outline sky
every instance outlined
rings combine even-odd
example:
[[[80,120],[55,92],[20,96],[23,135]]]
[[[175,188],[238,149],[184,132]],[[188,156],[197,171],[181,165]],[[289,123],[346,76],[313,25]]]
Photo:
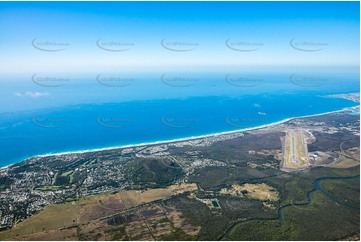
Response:
[[[181,69],[212,71],[217,69],[238,68],[256,68],[260,67],[277,68],[304,66],[315,67],[351,66],[355,67],[359,66],[359,2],[0,2],[0,74],[13,73],[64,72],[137,71],[183,70]]]

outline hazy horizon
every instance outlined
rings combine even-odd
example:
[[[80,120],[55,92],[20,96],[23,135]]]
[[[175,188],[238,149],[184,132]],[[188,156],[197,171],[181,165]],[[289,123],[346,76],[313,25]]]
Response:
[[[87,3],[77,2],[1,2],[0,7],[0,50],[3,57],[0,61],[0,73],[71,72],[87,72],[95,70],[108,71],[122,70],[149,71],[169,69],[203,70],[234,67],[291,66],[359,66],[359,2],[180,2],[91,2]]]

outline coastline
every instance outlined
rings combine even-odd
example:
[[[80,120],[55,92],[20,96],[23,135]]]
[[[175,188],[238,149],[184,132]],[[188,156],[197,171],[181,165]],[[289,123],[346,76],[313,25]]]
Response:
[[[316,114],[293,117],[288,118],[275,122],[258,126],[240,129],[230,131],[226,131],[195,136],[166,140],[157,141],[132,144],[118,146],[114,146],[101,148],[90,149],[86,150],[70,151],[54,153],[45,154],[32,156],[27,158],[23,160],[0,168],[1,169],[5,169],[16,164],[24,161],[31,158],[36,157],[45,157],[66,155],[73,154],[81,154],[85,153],[98,152],[110,150],[130,148],[135,148],[137,147],[148,146],[166,144],[194,140],[211,137],[231,134],[243,132],[260,129],[269,127],[281,124],[297,118],[306,118],[310,117],[319,116],[346,111],[360,106],[359,105],[348,107],[338,110],[332,111]]]

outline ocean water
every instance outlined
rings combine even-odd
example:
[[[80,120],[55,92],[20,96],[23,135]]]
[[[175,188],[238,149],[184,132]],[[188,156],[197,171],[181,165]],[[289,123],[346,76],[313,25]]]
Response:
[[[174,139],[242,129],[271,123],[288,118],[334,111],[358,105],[350,100],[326,97],[326,95],[359,92],[359,84],[358,73],[317,73],[296,74],[288,73],[233,73],[229,74],[179,73],[154,73],[147,75],[135,75],[121,73],[100,77],[99,75],[67,76],[47,76],[50,78],[16,77],[2,77],[0,95],[0,167],[14,163],[35,155],[100,148]]]

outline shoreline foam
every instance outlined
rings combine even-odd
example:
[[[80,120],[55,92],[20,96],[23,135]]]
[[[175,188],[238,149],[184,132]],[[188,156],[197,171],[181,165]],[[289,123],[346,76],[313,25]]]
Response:
[[[359,107],[359,105],[355,105],[357,106],[348,107],[338,110],[321,113],[318,114],[306,115],[296,117],[292,117],[288,118],[275,122],[258,126],[241,129],[234,130],[230,131],[226,131],[208,134],[174,139],[158,141],[140,143],[117,146],[114,146],[102,148],[98,148],[85,150],[71,151],[62,152],[37,155],[32,156],[25,159],[19,162],[14,163],[0,168],[1,169],[5,169],[11,166],[24,161],[31,158],[36,157],[45,157],[66,155],[73,154],[81,154],[95,152],[99,152],[103,151],[120,149],[141,147],[144,146],[149,146],[187,141],[194,140],[211,137],[237,133],[243,132],[260,129],[281,124],[297,118],[306,118],[310,117],[319,116],[346,111],[353,108]]]

